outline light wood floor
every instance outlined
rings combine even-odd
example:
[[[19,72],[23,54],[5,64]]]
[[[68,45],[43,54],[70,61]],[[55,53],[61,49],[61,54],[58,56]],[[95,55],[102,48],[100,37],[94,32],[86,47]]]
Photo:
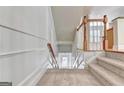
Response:
[[[41,79],[37,85],[40,86],[99,86],[101,85],[93,75],[87,70],[72,70],[66,69],[56,70],[50,69],[52,70],[48,70]]]

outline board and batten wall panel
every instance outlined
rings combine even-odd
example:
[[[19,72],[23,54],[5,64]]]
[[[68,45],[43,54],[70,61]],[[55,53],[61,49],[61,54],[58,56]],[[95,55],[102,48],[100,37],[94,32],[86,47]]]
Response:
[[[8,29],[0,26],[0,82],[12,82],[13,85],[35,85],[46,70],[47,69],[48,59],[48,50],[46,44],[47,46],[48,41],[51,42],[53,42],[53,46],[56,39],[54,39],[54,41],[49,38],[50,36],[56,38],[52,35],[56,33],[55,32],[51,32],[52,34],[49,33],[48,27],[48,23],[51,21],[52,17],[48,21],[50,11],[50,7],[46,7],[30,6],[21,6],[15,7],[17,6],[2,7],[1,5],[0,10],[0,25],[2,25],[16,29],[24,32],[29,34],[26,34]],[[49,25],[53,25],[54,27],[53,22]]]
[[[34,35],[40,36],[41,38],[41,36],[45,38],[48,36],[46,36],[47,34],[46,35],[47,31],[46,33],[47,27],[47,20],[46,22],[47,18],[46,20],[48,9],[48,7],[28,6],[29,7],[23,6],[24,7],[20,6],[10,6],[12,7],[8,6],[9,7],[5,6],[6,7],[2,6],[4,7],[0,7],[0,16],[1,16],[0,20],[0,24],[8,26],[14,28],[21,30],[28,33],[28,32]]]

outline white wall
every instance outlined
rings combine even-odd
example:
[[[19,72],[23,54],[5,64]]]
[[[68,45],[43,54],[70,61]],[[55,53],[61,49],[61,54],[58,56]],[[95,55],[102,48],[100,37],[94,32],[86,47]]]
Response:
[[[124,19],[118,19],[118,48],[124,50]]]
[[[124,50],[124,19],[120,18],[119,18],[113,21],[114,32],[113,30],[114,34],[114,48],[120,50]]]
[[[113,23],[113,30],[114,40],[114,44],[113,49],[118,49],[118,35],[117,30],[118,32],[117,28],[118,30],[117,20],[114,20]]]
[[[33,36],[18,32],[7,29],[0,26],[0,82],[6,81],[4,82],[11,82],[12,80],[13,85],[32,85],[36,84],[38,80],[43,74],[46,71],[48,62],[48,50],[46,46],[49,40],[50,41],[54,47],[55,52],[56,50],[56,43],[55,45],[56,40],[53,22],[52,16],[49,16],[51,13],[50,7],[38,7],[34,6],[30,7],[23,7],[19,6],[21,7],[0,7],[0,25],[4,25],[12,28],[17,29],[30,34],[35,35]],[[38,37],[44,38],[42,39],[36,38]],[[51,28],[47,29],[49,28],[47,27],[53,27]],[[51,30],[51,33],[48,32]],[[47,24],[50,23],[52,24]]]
[[[79,29],[80,30],[75,32],[74,41],[72,45],[72,51],[75,56],[75,54],[77,49],[83,49],[83,40],[84,38],[83,33],[84,35],[83,31],[83,27],[82,27]]]

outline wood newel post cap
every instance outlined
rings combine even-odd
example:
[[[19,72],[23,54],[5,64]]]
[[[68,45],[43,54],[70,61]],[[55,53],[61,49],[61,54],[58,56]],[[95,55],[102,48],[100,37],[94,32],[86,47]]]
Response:
[[[104,24],[106,24],[108,20],[107,15],[104,15],[103,20]]]
[[[86,24],[87,24],[88,20],[87,21],[87,16],[84,16],[83,23]]]

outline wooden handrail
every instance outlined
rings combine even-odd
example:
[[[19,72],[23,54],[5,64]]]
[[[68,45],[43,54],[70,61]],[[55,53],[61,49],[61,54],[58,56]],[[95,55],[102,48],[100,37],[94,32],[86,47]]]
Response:
[[[76,30],[79,31],[79,30],[83,25],[83,23],[81,23],[77,28]]]
[[[99,21],[103,22],[103,19],[86,19],[86,16],[84,16],[84,19],[88,21],[87,22],[95,21]],[[83,25],[84,23],[82,19],[81,25],[80,23],[78,27],[77,25],[77,31],[79,31],[79,30]]]
[[[49,49],[49,50],[52,54],[55,59],[55,55],[54,52],[50,43],[47,44],[47,45]]]
[[[51,53],[52,63],[51,65],[55,68],[59,68],[59,66],[56,59],[52,46],[49,42],[47,45],[50,53]],[[53,65],[54,63],[55,67]]]

